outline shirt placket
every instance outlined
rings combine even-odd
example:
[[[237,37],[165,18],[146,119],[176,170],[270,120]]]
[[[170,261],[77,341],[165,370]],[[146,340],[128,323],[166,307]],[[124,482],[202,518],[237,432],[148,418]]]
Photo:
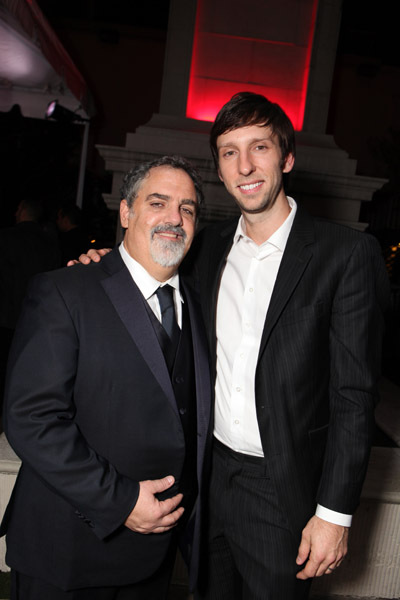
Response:
[[[232,372],[231,391],[231,438],[236,449],[240,450],[246,442],[246,438],[250,433],[247,427],[246,413],[248,415],[249,402],[254,402],[254,383],[258,352],[254,349],[259,345],[263,323],[259,323],[259,308],[257,303],[259,299],[258,295],[263,293],[263,290],[257,290],[258,279],[257,275],[270,254],[276,250],[271,244],[266,247],[254,249],[248,263],[248,274],[243,290],[242,333],[240,342],[235,354]]]

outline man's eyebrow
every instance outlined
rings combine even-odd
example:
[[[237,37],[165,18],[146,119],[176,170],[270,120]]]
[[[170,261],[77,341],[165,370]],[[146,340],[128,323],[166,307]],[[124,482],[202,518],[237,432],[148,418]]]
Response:
[[[268,135],[270,136],[264,136],[260,138],[254,138],[248,141],[249,144],[264,142],[267,142],[272,140],[272,135]],[[224,142],[219,145],[218,144],[218,149],[222,148],[231,147],[236,145],[236,144],[235,140],[231,142]]]
[[[160,199],[163,200],[169,200],[171,196],[155,192],[153,192],[146,197],[146,200],[149,201],[154,198]]]
[[[146,201],[150,201],[155,198],[158,199],[168,201],[172,198],[169,195],[153,192],[146,197]],[[180,200],[180,205],[184,205],[182,204],[197,206],[197,201],[194,200],[190,198],[188,199],[184,199]]]

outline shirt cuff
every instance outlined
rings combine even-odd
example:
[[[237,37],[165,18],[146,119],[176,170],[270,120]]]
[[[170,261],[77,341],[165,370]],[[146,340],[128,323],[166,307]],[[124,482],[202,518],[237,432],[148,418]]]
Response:
[[[316,516],[324,520],[334,524],[339,525],[346,527],[350,527],[352,522],[352,515],[345,514],[328,509],[318,504],[316,510]]]

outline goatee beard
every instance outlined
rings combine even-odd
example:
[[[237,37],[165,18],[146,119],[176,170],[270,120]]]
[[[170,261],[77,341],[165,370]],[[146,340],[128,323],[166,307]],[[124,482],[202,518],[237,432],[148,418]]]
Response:
[[[180,264],[185,254],[185,249],[186,233],[180,226],[158,225],[151,230],[150,235],[151,239],[150,250],[152,258],[155,262],[163,267],[172,267]],[[166,239],[154,235],[163,232],[173,233],[179,236],[175,241]]]

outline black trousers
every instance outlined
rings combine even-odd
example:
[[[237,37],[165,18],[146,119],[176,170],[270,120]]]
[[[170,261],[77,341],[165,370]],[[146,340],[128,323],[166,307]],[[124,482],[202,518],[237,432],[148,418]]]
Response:
[[[296,573],[300,570],[295,561],[299,543],[290,530],[269,477],[264,458],[253,457],[234,452],[214,440],[214,445],[209,500],[208,533],[196,597],[197,600],[303,600],[307,598],[311,582],[296,579]]]
[[[176,544],[174,550],[169,553],[159,569],[149,578],[127,586],[111,587],[96,587],[84,588],[68,591],[64,591],[48,583],[37,578],[31,577],[15,571],[11,571],[11,600],[166,600],[168,595],[168,589],[175,561]]]

